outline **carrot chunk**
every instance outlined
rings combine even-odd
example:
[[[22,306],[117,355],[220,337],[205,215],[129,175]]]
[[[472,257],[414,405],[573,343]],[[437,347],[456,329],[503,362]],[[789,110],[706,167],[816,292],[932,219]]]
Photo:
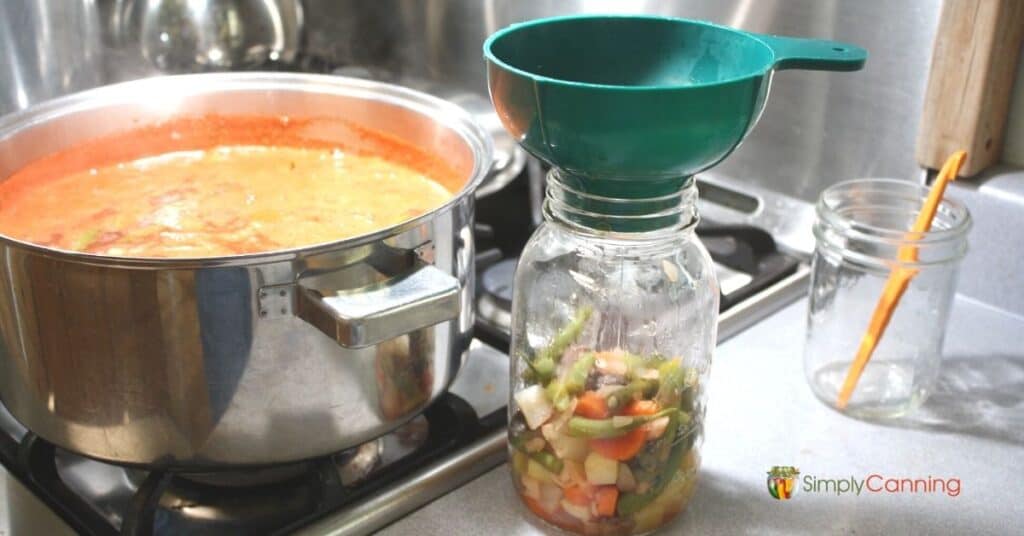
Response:
[[[575,414],[588,418],[595,419],[600,419],[607,418],[610,413],[605,399],[593,391],[587,391],[578,397]]]
[[[647,433],[643,428],[636,428],[621,436],[612,438],[593,439],[589,441],[589,445],[592,450],[604,457],[620,461],[625,461],[634,457],[642,449],[645,442]]]
[[[611,517],[616,515],[616,508],[619,491],[616,486],[600,486],[595,492],[594,500],[597,514],[604,517]]]
[[[566,500],[573,504],[581,506],[589,505],[591,498],[591,491],[583,486],[576,485],[565,488],[563,491]]]
[[[652,400],[635,400],[625,407],[622,414],[629,416],[652,415],[657,413],[661,409],[658,403]]]

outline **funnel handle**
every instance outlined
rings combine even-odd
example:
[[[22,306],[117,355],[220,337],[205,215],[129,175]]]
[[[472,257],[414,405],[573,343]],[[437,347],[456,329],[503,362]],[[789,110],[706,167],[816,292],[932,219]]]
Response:
[[[867,51],[861,47],[847,43],[822,40],[759,34],[755,36],[772,49],[775,57],[774,66],[776,70],[794,69],[840,71],[856,71],[862,68],[867,57]]]

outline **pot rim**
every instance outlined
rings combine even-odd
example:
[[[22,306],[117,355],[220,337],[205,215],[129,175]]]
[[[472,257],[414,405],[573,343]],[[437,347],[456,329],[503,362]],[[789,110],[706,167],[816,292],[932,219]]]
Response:
[[[0,244],[27,249],[43,255],[71,262],[112,267],[151,269],[185,269],[241,266],[286,261],[377,242],[421,225],[464,201],[485,179],[493,162],[493,144],[491,138],[467,111],[452,103],[425,93],[397,85],[363,79],[321,74],[265,72],[221,72],[160,76],[107,85],[45,101],[23,110],[0,118],[0,143],[26,130],[69,114],[125,102],[152,100],[154,94],[174,95],[180,98],[201,94],[235,90],[284,90],[345,96],[379,101],[424,115],[453,131],[465,142],[473,155],[473,166],[470,179],[445,203],[419,216],[373,232],[345,239],[299,247],[235,255],[211,257],[139,257],[102,255],[52,248],[16,239],[0,232]]]

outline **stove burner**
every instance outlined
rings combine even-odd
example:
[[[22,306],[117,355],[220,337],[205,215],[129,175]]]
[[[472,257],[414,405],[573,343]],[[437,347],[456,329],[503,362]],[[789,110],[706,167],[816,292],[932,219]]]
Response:
[[[504,419],[479,418],[471,405],[450,392],[442,396],[422,414],[390,434],[361,446],[324,457],[290,464],[234,470],[182,473],[169,470],[144,470],[120,467],[63,451],[30,432],[21,437],[3,430],[0,434],[0,462],[32,492],[78,533],[89,535],[212,534],[287,534],[325,515],[362,500],[401,480],[412,472],[470,444],[475,439],[504,425]]]
[[[314,512],[321,499],[321,487],[316,479],[307,478],[304,473],[294,473],[296,466],[284,466],[289,470],[273,477],[291,473],[295,475],[282,481],[245,485],[243,479],[220,480],[225,484],[202,483],[184,475],[171,476],[161,490],[158,485],[149,493],[158,497],[156,509],[141,508],[130,510],[129,513],[154,513],[152,521],[140,516],[140,523],[131,523],[128,517],[122,527],[122,533],[137,534],[163,533],[172,534],[247,534],[264,532],[269,528],[282,526],[295,519],[307,516]]]
[[[503,332],[509,332],[511,327],[511,316],[512,286],[517,259],[506,259],[492,265],[485,270],[481,277],[481,292],[477,302],[478,317],[492,326]]]
[[[334,455],[333,460],[338,469],[341,483],[346,486],[351,486],[365,479],[375,469],[380,465],[384,448],[384,440],[378,439]]]
[[[196,473],[181,473],[176,475],[177,479],[185,480],[196,484],[221,488],[234,488],[259,486],[283,482],[300,477],[310,471],[310,464],[306,462],[233,470]]]

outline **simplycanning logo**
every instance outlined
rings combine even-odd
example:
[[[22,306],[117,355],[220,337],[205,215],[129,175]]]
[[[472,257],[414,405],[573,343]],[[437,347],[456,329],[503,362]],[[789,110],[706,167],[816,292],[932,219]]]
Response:
[[[961,492],[961,480],[955,477],[947,478],[931,476],[913,478],[889,476],[873,473],[860,479],[853,476],[837,478],[823,478],[810,474],[805,475],[799,481],[801,491],[805,493],[828,494],[839,496],[850,494],[857,496],[864,494],[943,494],[949,497],[958,497]],[[773,466],[768,473],[767,482],[770,495],[777,500],[786,500],[792,498],[797,486],[797,477],[800,473],[797,468],[789,466]]]
[[[787,500],[791,498],[795,489],[795,482],[800,470],[791,466],[774,466],[768,472],[767,481],[768,491],[773,498],[780,500]]]

